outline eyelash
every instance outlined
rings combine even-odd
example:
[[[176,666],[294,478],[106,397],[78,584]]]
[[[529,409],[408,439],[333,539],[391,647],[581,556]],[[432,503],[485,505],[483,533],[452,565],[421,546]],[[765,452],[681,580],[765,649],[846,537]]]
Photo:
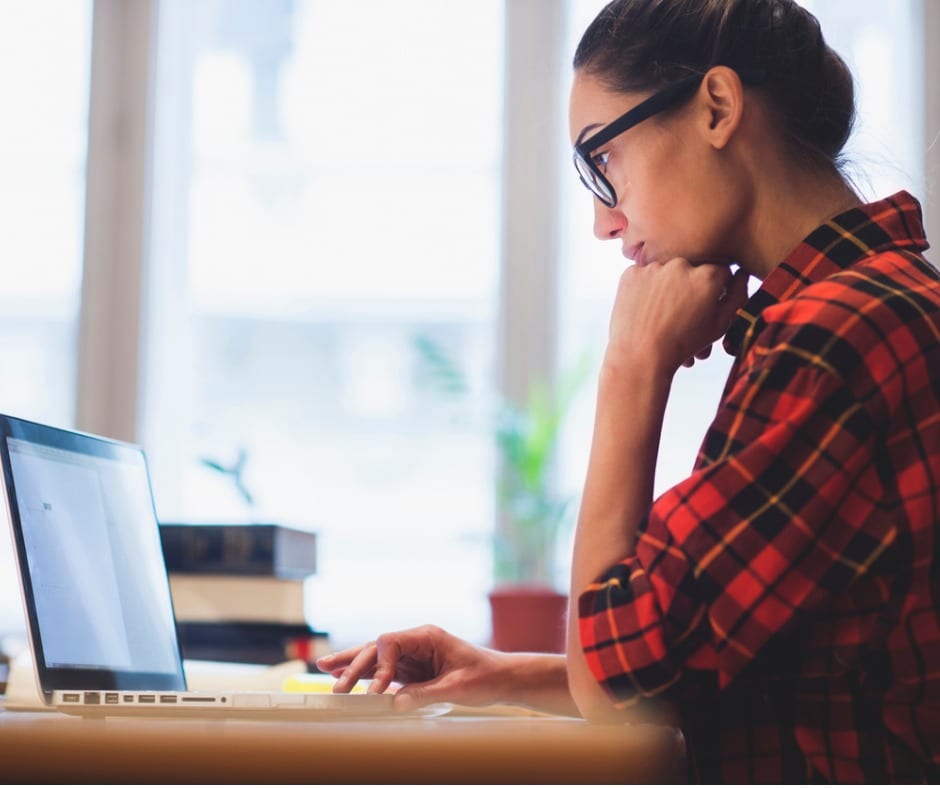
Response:
[[[605,173],[608,162],[609,152],[604,151],[604,152],[597,153],[592,156],[592,159],[597,166]]]

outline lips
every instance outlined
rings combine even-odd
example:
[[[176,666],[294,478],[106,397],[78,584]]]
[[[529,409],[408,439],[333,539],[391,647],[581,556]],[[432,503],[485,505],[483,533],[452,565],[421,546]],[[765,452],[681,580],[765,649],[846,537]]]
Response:
[[[643,259],[642,254],[645,245],[642,242],[628,247],[624,247],[623,252],[624,257],[631,260],[636,264],[641,266],[646,263]]]

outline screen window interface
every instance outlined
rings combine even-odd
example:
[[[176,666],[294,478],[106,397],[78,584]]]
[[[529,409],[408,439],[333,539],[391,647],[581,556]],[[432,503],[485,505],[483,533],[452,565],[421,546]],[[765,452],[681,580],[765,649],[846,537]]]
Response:
[[[86,455],[11,438],[7,441],[46,667],[55,668],[80,667],[162,673],[175,673],[178,660],[169,592],[143,455],[132,455],[128,461]]]

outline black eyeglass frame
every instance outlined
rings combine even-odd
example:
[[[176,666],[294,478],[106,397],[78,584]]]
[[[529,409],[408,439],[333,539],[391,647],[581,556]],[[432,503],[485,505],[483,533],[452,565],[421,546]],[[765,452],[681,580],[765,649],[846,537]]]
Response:
[[[705,73],[693,73],[657,92],[605,126],[595,134],[573,146],[573,162],[582,182],[606,207],[613,208],[618,200],[615,190],[591,156],[591,152],[650,117],[675,105],[692,93],[704,79]],[[766,79],[766,70],[757,68],[734,68],[744,84],[758,85]],[[585,176],[585,167],[590,176],[590,180]]]

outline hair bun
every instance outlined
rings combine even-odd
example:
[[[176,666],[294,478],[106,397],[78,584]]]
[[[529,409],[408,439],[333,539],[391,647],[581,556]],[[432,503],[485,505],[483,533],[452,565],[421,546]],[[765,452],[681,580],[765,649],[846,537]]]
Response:
[[[841,57],[830,48],[826,47],[820,75],[820,85],[817,108],[809,120],[811,138],[815,140],[821,150],[831,158],[836,158],[845,146],[854,125],[855,115],[855,104],[853,79],[850,71]]]

